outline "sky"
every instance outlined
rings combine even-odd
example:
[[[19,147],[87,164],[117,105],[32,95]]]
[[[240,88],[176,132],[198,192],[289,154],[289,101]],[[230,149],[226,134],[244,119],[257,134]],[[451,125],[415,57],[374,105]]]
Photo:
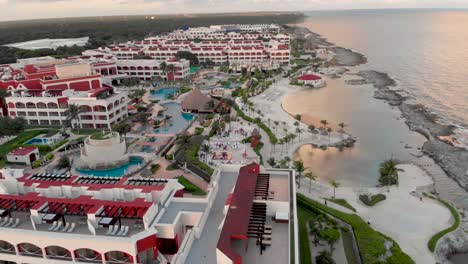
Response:
[[[468,0],[0,0],[0,21],[45,18],[114,15],[130,15],[200,13],[233,12],[264,11],[306,11],[330,9],[367,9],[390,8],[468,8]]]

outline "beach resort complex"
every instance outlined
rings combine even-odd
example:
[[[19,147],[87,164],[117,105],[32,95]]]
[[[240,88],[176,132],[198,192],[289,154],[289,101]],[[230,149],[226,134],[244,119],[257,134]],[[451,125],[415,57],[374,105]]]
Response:
[[[59,264],[63,263],[142,264],[373,264],[377,263],[402,264],[467,263],[468,239],[468,155],[456,127],[442,122],[427,108],[413,102],[411,96],[389,74],[373,70],[374,61],[351,49],[340,47],[316,33],[307,15],[299,13],[267,13],[269,14],[147,16],[102,17],[91,23],[94,18],[62,20],[60,29],[50,23],[43,27],[75,32],[72,36],[51,33],[36,40],[18,36],[0,48],[12,56],[0,66],[0,263]],[[90,34],[77,33],[73,25]],[[74,0],[59,2],[56,6],[65,5]],[[145,4],[153,1],[136,1],[135,5]]]

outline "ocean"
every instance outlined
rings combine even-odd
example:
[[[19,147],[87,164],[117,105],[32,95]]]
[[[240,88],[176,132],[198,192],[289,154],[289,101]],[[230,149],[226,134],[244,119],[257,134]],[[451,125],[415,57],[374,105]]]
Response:
[[[462,146],[468,147],[468,71],[465,65],[468,60],[468,31],[466,27],[468,23],[468,10],[400,10],[362,10],[309,12],[303,25],[326,38],[331,42],[343,47],[350,48],[368,57],[368,68],[389,73],[399,83],[400,87],[408,92],[414,100],[430,108],[441,118],[441,122],[453,124],[460,128],[456,132],[457,139]]]
[[[356,67],[350,67],[351,71],[366,70],[375,70],[385,72],[397,81],[399,88],[406,90],[413,100],[430,108],[440,117],[440,121],[458,126],[456,137],[460,145],[468,146],[468,73],[463,66],[468,59],[468,33],[463,26],[468,24],[468,11],[426,10],[363,10],[361,11],[339,11],[311,12],[301,25],[320,35],[339,46],[352,49],[366,56],[369,63]],[[353,148],[342,150],[330,149],[325,151],[306,145],[297,150],[295,159],[302,159],[322,181],[337,179],[346,186],[366,188],[377,185],[379,176],[378,169],[381,162],[390,158],[412,162],[421,154],[420,149],[426,140],[422,135],[409,130],[398,108],[389,106],[386,102],[373,98],[374,88],[370,85],[348,85],[344,79],[357,79],[346,75],[342,78],[327,80],[327,87],[290,94],[283,101],[283,108],[289,112],[302,114],[305,120],[317,120],[326,119],[333,124],[344,122],[348,126],[344,129],[358,139]]]

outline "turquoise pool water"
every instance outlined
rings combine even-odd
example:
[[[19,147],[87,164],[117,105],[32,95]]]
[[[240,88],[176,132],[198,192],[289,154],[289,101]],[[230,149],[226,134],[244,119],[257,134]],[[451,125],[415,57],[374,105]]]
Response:
[[[184,130],[188,125],[195,115],[187,113],[183,113],[180,104],[174,102],[170,102],[172,103],[161,104],[168,109],[164,111],[164,115],[167,115],[172,117],[167,125],[159,128],[155,130],[155,134],[177,134]]]
[[[38,138],[33,138],[24,143],[26,145],[48,145],[48,144],[46,139]]]
[[[129,168],[134,167],[143,163],[143,159],[138,157],[130,157],[129,163],[125,164],[120,167],[108,170],[81,170],[77,169],[76,171],[80,173],[81,174],[90,176],[107,177],[121,177],[125,175],[125,173]]]
[[[156,91],[152,92],[151,93],[151,99],[154,100],[164,100],[168,99],[176,93],[180,88],[178,87],[169,87],[165,88],[162,88]]]

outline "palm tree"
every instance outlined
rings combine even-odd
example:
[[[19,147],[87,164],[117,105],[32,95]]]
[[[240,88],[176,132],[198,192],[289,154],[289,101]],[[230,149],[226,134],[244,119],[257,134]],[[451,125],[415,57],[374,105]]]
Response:
[[[160,65],[160,69],[161,69],[163,77],[164,76],[166,76],[167,70],[167,66],[166,62],[162,62]]]
[[[302,116],[300,115],[302,114],[296,114],[295,117],[296,120],[301,121]]]
[[[315,181],[317,178],[318,177],[311,172],[306,172],[304,175],[305,177],[309,179],[309,193],[311,193],[311,189],[312,181]]]
[[[66,119],[67,126],[68,126],[73,129],[74,129],[74,126],[73,121],[78,120],[79,120],[79,115],[85,111],[84,109],[75,104],[70,104],[67,110],[65,111]]]
[[[335,180],[331,180],[329,183],[333,188],[333,199],[335,199],[336,195],[336,189],[340,187],[341,183]]]
[[[298,186],[300,189],[300,182],[302,174],[305,170],[305,168],[302,160],[298,160],[294,162],[294,167],[296,171],[298,174]]]
[[[389,159],[389,160],[382,162],[380,166],[379,171],[381,176],[379,179],[380,184],[389,186],[390,185],[398,183],[398,171],[396,167],[396,163],[393,159]]]
[[[299,142],[300,140],[300,135],[302,131],[299,127],[296,128],[296,133],[298,134]]]
[[[329,141],[329,144],[331,140],[330,139],[331,134],[332,130],[332,129],[333,128],[329,127],[327,129]]]
[[[344,127],[346,127],[346,124],[342,122],[337,125],[342,129],[340,130],[344,130]]]
[[[309,132],[313,133],[314,130],[315,132],[316,127],[314,125],[310,125],[308,126]]]
[[[275,126],[275,135],[277,133],[277,129],[279,124],[279,121],[275,121],[273,122]]]
[[[323,126],[324,128],[327,127],[328,123],[328,121],[326,120],[321,120],[320,122]]]
[[[205,154],[205,162],[209,161],[208,160],[208,153],[210,150],[210,145],[206,144],[205,144],[203,145],[202,146],[202,150]]]

